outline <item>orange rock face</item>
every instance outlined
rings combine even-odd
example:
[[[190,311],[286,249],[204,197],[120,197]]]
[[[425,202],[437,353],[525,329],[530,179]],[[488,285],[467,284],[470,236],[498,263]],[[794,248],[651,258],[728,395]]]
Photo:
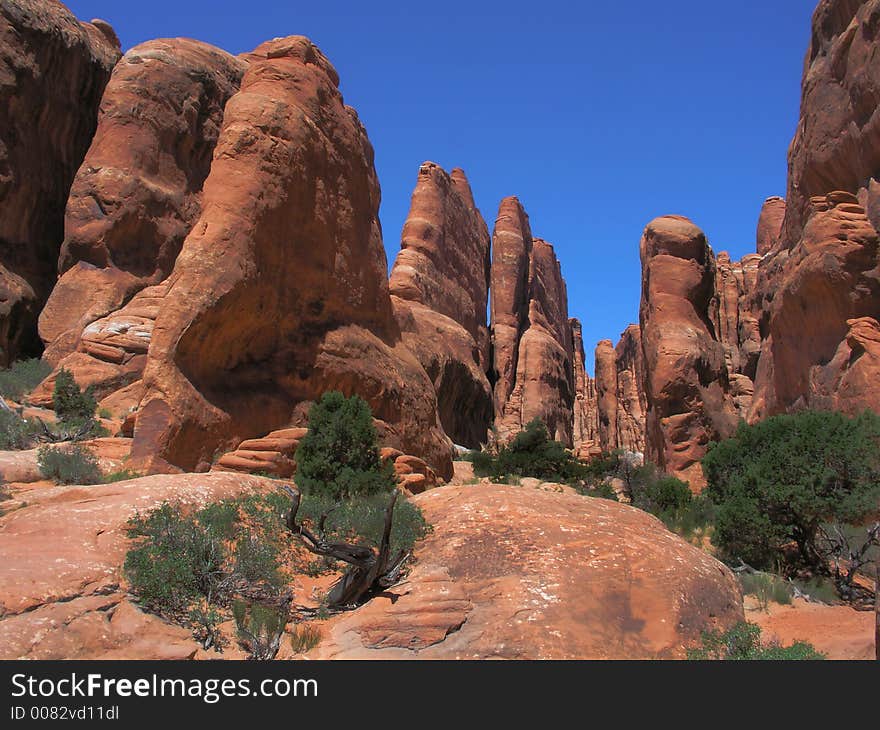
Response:
[[[786,201],[782,198],[775,196],[766,199],[761,209],[756,232],[756,247],[757,253],[763,256],[778,247],[780,240],[780,235],[786,208]]]
[[[800,120],[789,151],[789,172],[786,211],[781,243],[789,249],[797,243],[811,214],[810,198],[841,189],[856,194],[876,228],[880,222],[880,200],[875,179],[880,171],[880,121],[876,101],[880,92],[880,60],[875,52],[880,32],[876,19],[880,6],[879,0],[820,0],[813,15],[811,43],[807,53],[803,76]]]
[[[445,486],[414,498],[434,530],[417,548],[415,565],[406,580],[357,610],[331,619],[324,625],[323,640],[309,655],[315,658],[554,659],[647,658],[683,658],[686,646],[698,642],[702,630],[728,627],[743,617],[742,599],[736,579],[725,566],[666,530],[660,522],[644,512],[609,501],[526,487],[479,484],[475,486]]]
[[[517,198],[506,198],[501,203],[494,231],[491,274],[491,311],[495,412],[495,425],[499,438],[506,440],[536,417],[543,421],[554,438],[571,446],[574,402],[573,339],[567,311],[567,293],[560,266],[550,243],[532,237],[528,217]]]
[[[116,66],[103,96],[96,134],[70,191],[65,218],[65,237],[59,257],[60,279],[40,317],[40,335],[48,348],[46,356],[53,363],[73,350],[84,327],[119,308],[137,291],[168,276],[185,237],[201,211],[201,195],[221,125],[225,103],[237,89],[247,63],[209,45],[188,38],[148,41],[129,50]]]
[[[573,365],[575,388],[575,399],[573,407],[573,444],[575,452],[579,458],[586,459],[601,453],[599,442],[598,403],[594,379],[585,372],[585,356],[581,322],[573,317],[570,321],[573,339]]]
[[[384,443],[424,457],[441,476],[451,476],[451,447],[439,424],[434,389],[420,364],[403,344],[391,307],[378,215],[379,193],[370,143],[354,111],[343,104],[335,70],[318,49],[305,38],[296,36],[267,42],[248,56],[249,65],[238,92],[227,103],[210,173],[203,188],[202,213],[183,244],[154,324],[143,379],[145,392],[134,430],[133,458],[162,469],[162,462],[189,469],[207,469],[216,450],[291,424],[295,410],[329,390],[361,394],[372,406]]]
[[[64,210],[70,185],[92,139],[102,93],[120,53],[118,41],[107,23],[81,23],[60,3],[53,0],[5,0],[0,7],[0,366],[5,366],[19,354],[32,355],[41,352],[36,320],[56,278],[55,264],[63,237]]]
[[[754,420],[799,407],[831,408],[853,413],[869,408],[880,411],[880,388],[877,377],[876,319],[880,314],[880,286],[876,274],[879,237],[855,195],[840,190],[824,196],[813,197],[801,240],[789,251],[783,251],[761,267],[760,295],[763,300],[765,337],[757,370],[754,399],[749,419]]]
[[[645,415],[647,407],[644,389],[644,366],[641,331],[638,325],[631,325],[623,332],[615,350],[615,359],[617,383],[617,416],[616,433],[617,437],[616,448],[635,453],[645,453]]]
[[[426,162],[420,168],[408,218],[403,228],[400,251],[391,272],[389,285],[396,319],[406,345],[417,358],[433,382],[437,397],[440,419],[445,430],[455,443],[475,449],[486,442],[488,427],[493,417],[492,392],[486,373],[488,369],[488,333],[486,315],[489,282],[490,240],[486,224],[474,204],[469,185],[463,171],[455,169],[450,176],[435,163]]]
[[[710,441],[729,436],[736,424],[735,407],[729,394],[723,347],[715,338],[708,311],[714,293],[715,275],[714,257],[702,231],[689,220],[679,216],[666,216],[650,222],[643,233],[640,247],[643,281],[640,319],[645,362],[646,428],[646,458],[670,473],[689,482],[692,489],[700,490],[704,483],[700,461]]]

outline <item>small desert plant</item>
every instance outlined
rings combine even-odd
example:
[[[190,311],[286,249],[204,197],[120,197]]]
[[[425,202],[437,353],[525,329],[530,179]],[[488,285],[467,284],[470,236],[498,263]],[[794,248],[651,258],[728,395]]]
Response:
[[[819,652],[810,644],[803,642],[797,642],[785,648],[776,643],[762,644],[760,626],[747,622],[740,622],[725,632],[715,630],[703,632],[701,645],[687,651],[687,659],[698,660],[810,660],[825,659],[824,655]]]
[[[382,535],[385,509],[388,503],[388,493],[361,496],[337,502],[327,495],[315,494],[303,497],[299,515],[312,525],[317,524],[322,515],[326,514],[325,531],[329,539],[366,544],[378,544]],[[392,553],[409,552],[417,541],[426,535],[430,529],[418,507],[411,502],[401,498],[395,505],[390,545]],[[325,567],[332,566],[332,562],[321,560],[319,564]],[[320,570],[319,566],[314,566],[312,570]]]
[[[327,392],[312,407],[309,414],[309,430],[297,449],[297,484],[304,494],[328,495],[337,500],[355,495],[366,495],[387,492],[396,487],[391,463],[383,465],[379,458],[377,436],[368,404],[358,396],[347,398],[339,392]]]
[[[305,653],[316,647],[320,643],[322,636],[319,629],[309,624],[295,626],[290,634],[290,642],[292,650],[296,654],[300,654]]]
[[[109,473],[103,477],[103,482],[110,483],[129,480],[143,476],[139,473],[130,469],[124,469]]]
[[[488,476],[495,480],[516,483],[516,477],[532,477],[554,482],[577,483],[584,479],[587,474],[587,467],[569,452],[562,443],[551,439],[544,423],[537,418],[529,422],[523,430],[516,434],[509,444],[499,447],[496,454],[488,452],[471,452],[470,457],[476,475],[482,477]]]
[[[37,458],[38,466],[43,477],[59,484],[69,484],[90,485],[97,484],[103,481],[97,458],[92,451],[76,443],[72,446],[44,446],[39,449]]]
[[[789,605],[792,601],[792,590],[790,585],[785,579],[771,573],[757,572],[752,573],[744,572],[739,575],[740,584],[744,595],[753,595],[757,600],[762,611],[766,611],[771,601],[780,604]]]
[[[83,423],[93,418],[97,407],[97,403],[90,390],[82,391],[70,371],[63,367],[56,377],[53,393],[53,403],[56,414],[61,421],[68,423]]]
[[[188,613],[189,622],[193,629],[193,637],[200,642],[204,649],[213,649],[220,654],[227,643],[218,626],[224,619],[223,615],[216,607],[209,604],[204,600],[191,607]]]
[[[251,660],[272,660],[277,655],[286,624],[290,617],[290,601],[288,596],[280,601],[278,605],[269,605],[256,602],[252,603],[242,600],[234,600],[232,609],[240,643],[249,652]]]
[[[31,391],[44,379],[51,373],[51,367],[43,361],[37,358],[17,361],[7,369],[0,370],[0,396],[16,401],[20,401],[21,397]]]
[[[35,422],[24,420],[15,412],[0,409],[0,450],[18,450],[27,449],[32,446],[39,428]]]

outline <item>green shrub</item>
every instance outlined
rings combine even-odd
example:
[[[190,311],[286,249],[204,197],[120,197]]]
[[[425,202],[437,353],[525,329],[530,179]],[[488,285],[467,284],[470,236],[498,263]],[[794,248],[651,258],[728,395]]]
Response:
[[[34,422],[24,420],[17,413],[0,409],[0,450],[20,450],[30,448],[33,444],[35,436],[39,429],[38,425]]]
[[[90,390],[82,391],[69,370],[62,368],[56,377],[53,393],[53,406],[59,420],[68,423],[83,423],[94,417],[97,406],[97,403]]]
[[[740,622],[724,633],[716,630],[702,633],[702,646],[687,650],[688,659],[697,660],[811,660],[824,659],[824,656],[808,643],[798,642],[788,647],[783,647],[777,644],[762,644],[760,626],[747,622]]]
[[[551,439],[544,423],[538,419],[534,419],[506,445],[501,447],[495,455],[485,452],[474,453],[471,458],[476,476],[483,477],[487,476],[498,482],[502,482],[512,477],[532,477],[554,482],[575,483],[582,481],[587,476],[587,467],[569,452],[562,443]]]
[[[23,396],[31,391],[50,374],[51,368],[48,364],[38,358],[15,361],[8,369],[0,370],[0,396],[19,402]]]
[[[141,477],[142,475],[135,471],[128,469],[122,469],[108,474],[103,477],[103,482],[110,483],[129,480]]]
[[[820,570],[826,569],[817,544],[819,528],[824,521],[858,524],[875,511],[880,500],[880,417],[868,411],[852,419],[838,413],[806,411],[795,414],[775,416],[754,425],[740,424],[733,438],[711,445],[702,462],[708,485],[706,492],[718,507],[714,540],[726,557],[742,559],[758,568],[768,567],[781,558],[792,569],[803,566]],[[790,544],[796,546],[797,554],[784,549]]]
[[[389,491],[395,487],[393,467],[390,463],[383,465],[379,458],[377,436],[368,404],[358,396],[347,398],[339,392],[328,392],[310,409],[308,434],[303,438],[296,452],[297,470],[296,483],[305,494],[328,495],[337,500],[354,495],[366,495]]]
[[[322,637],[319,629],[309,624],[302,626],[295,626],[291,632],[290,637],[291,648],[295,654],[305,653],[314,648],[319,644]]]
[[[757,599],[761,609],[766,611],[771,601],[780,604],[787,605],[792,603],[792,589],[786,580],[776,575],[762,572],[754,573],[740,573],[739,578],[743,594],[753,596]]]
[[[78,444],[71,446],[43,446],[38,451],[37,459],[40,472],[44,478],[50,479],[59,484],[93,485],[102,482],[102,477],[97,458],[93,452],[82,446]]]
[[[323,514],[329,514],[324,525],[328,539],[378,546],[382,537],[385,510],[390,500],[390,493],[360,496],[337,502],[327,495],[315,494],[304,496],[298,515],[315,526]],[[408,500],[399,498],[395,506],[391,537],[391,551],[393,555],[401,550],[410,551],[416,542],[428,533],[429,528],[419,508]]]

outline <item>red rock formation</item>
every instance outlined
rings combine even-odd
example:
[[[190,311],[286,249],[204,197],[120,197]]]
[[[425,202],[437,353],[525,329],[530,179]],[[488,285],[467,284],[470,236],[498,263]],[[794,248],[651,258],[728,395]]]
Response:
[[[853,413],[868,407],[880,412],[880,371],[876,367],[876,345],[871,322],[880,316],[880,282],[876,276],[880,238],[854,194],[837,191],[811,198],[811,210],[804,226],[802,238],[792,249],[762,267],[760,291],[764,305],[764,339],[755,382],[755,394],[749,418],[755,420],[800,407],[833,408]]]
[[[573,370],[575,386],[575,399],[573,407],[573,445],[578,458],[587,459],[602,452],[599,443],[598,402],[594,379],[585,372],[585,356],[582,333],[582,325],[578,319],[572,318],[570,322],[573,340]]]
[[[735,425],[734,405],[729,397],[723,347],[716,339],[708,313],[714,291],[715,275],[714,257],[702,231],[682,216],[665,216],[648,223],[641,240],[642,290],[640,318],[645,365],[645,391],[648,407],[646,418],[646,458],[670,473],[689,481],[692,489],[699,490],[704,483],[700,462],[710,440],[728,436]]]
[[[801,112],[797,130],[789,151],[789,170],[786,212],[782,233],[782,245],[791,249],[799,240],[810,213],[810,198],[841,189],[855,194],[876,228],[880,223],[880,203],[876,179],[880,170],[880,111],[876,102],[880,95],[880,58],[875,51],[880,38],[880,0],[821,0],[813,14],[811,43],[807,53],[802,84]]]
[[[644,370],[641,334],[639,325],[630,325],[622,334],[616,348],[609,339],[598,342],[595,353],[596,418],[598,426],[598,444],[603,452],[621,450],[637,453],[645,453],[645,414],[647,407],[644,389]]]
[[[597,396],[599,444],[603,452],[609,452],[617,447],[617,415],[618,411],[617,372],[614,344],[609,340],[602,340],[597,345],[595,352],[595,384]]]
[[[550,244],[540,239],[533,239],[526,213],[516,198],[506,198],[501,203],[493,237],[493,252],[491,278],[493,369],[495,380],[495,426],[499,439],[506,440],[536,417],[543,421],[554,438],[571,446],[574,402],[573,340],[567,313],[567,294],[559,263]]]
[[[731,261],[727,252],[720,252],[716,260],[715,295],[708,312],[716,334],[723,347],[729,385],[739,416],[745,418],[750,408],[753,391],[753,381],[761,348],[761,338],[759,324],[761,313],[755,302],[756,284],[761,257],[757,254],[746,255],[739,262]]]
[[[751,421],[800,407],[833,408],[852,413],[868,408],[880,411],[880,395],[873,322],[880,318],[880,282],[877,275],[880,202],[876,178],[880,169],[880,113],[875,102],[880,94],[880,61],[875,54],[880,30],[880,1],[822,0],[814,13],[812,38],[804,69],[800,121],[789,152],[788,197],[780,247],[761,262],[755,299],[761,309],[762,350],[755,377],[755,393],[749,416]]]
[[[70,185],[94,134],[100,98],[121,51],[111,27],[102,21],[81,24],[62,4],[53,0],[5,0],[0,6],[0,366],[4,366],[19,354],[38,354],[41,348],[36,328],[38,315],[56,279],[55,263],[63,237],[63,214]]]
[[[762,256],[777,248],[779,243],[781,230],[786,208],[786,201],[782,198],[774,196],[766,199],[761,209],[758,221],[756,235],[756,252]]]
[[[492,391],[486,373],[488,366],[488,331],[486,325],[486,311],[489,285],[490,241],[486,225],[475,204],[463,170],[453,170],[451,176],[434,163],[426,162],[421,166],[408,217],[402,232],[401,248],[391,272],[389,285],[396,318],[407,346],[415,355],[433,382],[437,397],[441,423],[455,443],[475,449],[486,442],[488,428],[493,416]]]
[[[320,51],[303,36],[271,40],[247,56],[250,63],[237,93],[228,101],[211,168],[204,186],[202,213],[182,246],[154,325],[143,381],[145,393],[135,426],[132,456],[160,468],[167,463],[185,468],[207,469],[216,450],[294,423],[307,404],[329,390],[360,394],[372,405],[383,442],[424,458],[443,477],[451,476],[451,447],[440,426],[433,388],[422,367],[402,343],[390,302],[378,215],[379,189],[373,165],[373,151],[354,110],[343,105],[336,72]]]
[[[247,63],[205,43],[181,38],[150,41],[130,49],[116,66],[103,97],[95,137],[71,188],[65,219],[65,237],[59,259],[61,277],[40,317],[40,335],[47,346],[46,358],[53,363],[74,350],[84,327],[119,308],[138,290],[161,281],[170,273],[183,241],[201,211],[201,189],[208,174],[226,102],[237,89]]]
[[[699,641],[702,630],[725,629],[743,619],[742,600],[736,578],[724,565],[665,529],[659,521],[644,512],[615,502],[527,487],[483,484],[475,486],[444,486],[413,498],[433,527],[432,533],[416,548],[416,565],[405,580],[359,609],[337,616],[324,624],[322,642],[310,653],[310,658],[389,659],[541,659],[684,658],[687,647]]]
[[[617,383],[617,403],[616,448],[635,453],[645,453],[645,415],[647,406],[644,389],[644,363],[640,326],[633,324],[625,329],[615,349],[615,359]]]

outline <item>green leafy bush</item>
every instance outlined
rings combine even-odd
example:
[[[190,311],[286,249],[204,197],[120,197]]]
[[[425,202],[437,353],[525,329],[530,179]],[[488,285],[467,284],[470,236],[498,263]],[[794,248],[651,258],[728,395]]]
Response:
[[[239,527],[238,505],[236,500],[227,500],[190,514],[185,513],[180,506],[163,503],[160,507],[146,515],[135,515],[129,522],[128,536],[135,542],[126,557],[124,567],[133,591],[148,609],[172,617],[188,609],[196,599],[205,599],[209,605],[223,600],[220,588],[226,578],[231,574],[229,541],[233,539]]]
[[[504,481],[510,477],[532,477],[549,481],[569,483],[577,483],[587,476],[587,467],[568,451],[562,443],[551,439],[544,423],[538,419],[533,419],[522,431],[516,434],[510,443],[498,449],[497,455],[486,452],[473,452],[471,458],[475,474],[482,477],[487,476],[496,481]]]
[[[43,477],[59,484],[67,484],[90,485],[97,484],[103,481],[97,458],[92,451],[76,443],[72,446],[44,446],[39,449],[37,457],[38,466]]]
[[[36,422],[23,420],[17,413],[0,409],[0,450],[19,450],[31,448],[35,436],[39,429]]]
[[[62,368],[56,377],[53,393],[53,404],[56,414],[60,420],[69,423],[83,423],[94,417],[97,406],[97,403],[90,390],[82,391],[69,370]]]
[[[103,477],[103,481],[106,483],[110,483],[129,480],[141,477],[141,474],[131,469],[122,469],[108,474]]]
[[[713,539],[726,556],[743,560],[758,568],[772,566],[775,561],[782,560],[791,568],[806,567],[821,570],[826,568],[817,544],[820,526],[827,521],[857,524],[876,511],[880,496],[880,417],[868,411],[851,419],[839,413],[806,411],[794,414],[775,416],[754,425],[741,423],[733,438],[712,445],[702,462],[708,485],[706,493],[717,505],[716,527]],[[785,549],[789,545],[796,546],[796,553]]]
[[[48,364],[38,358],[15,361],[9,368],[0,370],[0,396],[19,402],[23,396],[31,391],[50,374],[51,368]]]
[[[290,637],[291,648],[295,654],[305,653],[314,648],[320,643],[322,636],[319,629],[309,624],[301,626],[295,626],[291,632]]]
[[[761,610],[767,610],[770,602],[787,605],[792,603],[792,589],[786,580],[774,574],[761,572],[749,573],[745,572],[738,575],[743,594],[753,596],[758,600]]]
[[[703,632],[701,646],[688,650],[688,659],[697,660],[818,660],[826,658],[810,644],[803,642],[798,642],[786,648],[774,643],[762,644],[760,626],[747,622],[740,622],[725,632],[715,631]]]
[[[325,528],[328,539],[365,544],[376,546],[380,543],[384,525],[385,510],[390,500],[390,494],[385,493],[355,497],[337,502],[327,495],[318,493],[305,496],[300,507],[299,515],[313,525],[317,524],[323,514],[327,514]],[[428,533],[429,528],[419,508],[408,500],[399,498],[395,505],[391,536],[391,553],[411,550],[416,542]]]
[[[355,495],[366,495],[389,491],[396,486],[391,463],[383,465],[379,458],[377,436],[368,404],[358,396],[347,398],[339,392],[328,392],[310,409],[308,434],[303,438],[296,452],[297,472],[296,483],[305,494],[328,495],[337,500]]]

